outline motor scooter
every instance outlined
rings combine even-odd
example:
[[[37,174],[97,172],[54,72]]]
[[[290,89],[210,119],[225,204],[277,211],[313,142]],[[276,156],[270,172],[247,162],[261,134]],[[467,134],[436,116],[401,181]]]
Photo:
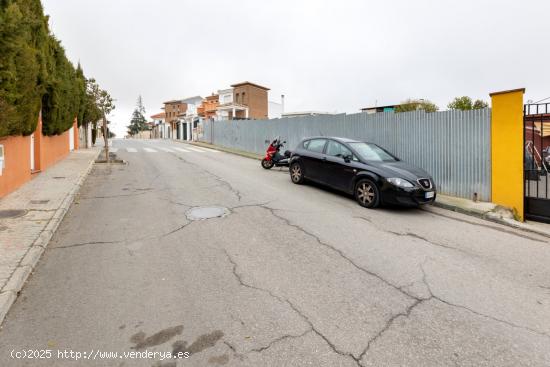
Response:
[[[277,137],[271,142],[266,151],[266,156],[262,159],[261,164],[264,169],[270,169],[275,166],[278,167],[289,166],[289,161],[291,154],[290,150],[286,150],[283,155],[279,153],[281,149],[287,141],[281,141],[279,137]]]

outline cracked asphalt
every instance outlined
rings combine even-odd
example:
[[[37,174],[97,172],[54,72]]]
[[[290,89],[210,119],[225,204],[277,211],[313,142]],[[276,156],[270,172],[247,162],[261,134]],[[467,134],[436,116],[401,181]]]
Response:
[[[96,165],[0,330],[0,365],[5,366],[291,366],[550,366],[550,239],[437,208],[419,209],[384,208],[371,211],[358,206],[351,198],[313,185],[293,186],[285,169],[262,170],[258,161],[220,152],[177,151],[190,146],[172,141],[114,141],[117,156],[128,161],[128,165]],[[36,349],[121,352],[135,350],[190,353],[187,359],[174,360],[142,359],[50,360],[9,358],[13,350]],[[230,215],[199,221],[188,221],[186,214],[191,208],[218,205],[229,209]],[[126,147],[136,148],[137,154],[125,151]],[[157,152],[145,152],[144,146]]]

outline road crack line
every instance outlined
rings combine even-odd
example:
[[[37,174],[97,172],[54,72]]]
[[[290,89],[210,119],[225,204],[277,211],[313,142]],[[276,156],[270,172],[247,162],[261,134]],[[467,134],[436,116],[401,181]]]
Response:
[[[157,235],[149,235],[133,239],[128,240],[112,241],[92,241],[67,245],[51,247],[47,249],[53,250],[80,247],[91,245],[103,245],[118,244],[122,244],[126,245],[131,243],[136,242],[147,240],[158,239],[166,237],[175,233],[182,230],[192,223],[192,221],[189,221],[165,233]]]
[[[105,195],[103,196],[92,196],[88,197],[82,196],[79,197],[79,200],[83,200],[102,199],[108,199],[126,197],[130,197],[139,196],[151,193],[156,191],[152,191],[151,190],[147,191],[142,191],[134,193],[126,194]]]
[[[274,209],[267,206],[262,206],[267,210],[275,217],[285,222],[289,226],[294,228],[309,236],[316,240],[319,244],[327,248],[336,253],[344,259],[351,265],[358,270],[368,275],[376,278],[381,281],[385,284],[396,290],[400,293],[408,297],[416,300],[420,300],[419,298],[405,291],[398,286],[388,281],[378,274],[364,268],[360,266],[354,261],[346,255],[345,255],[343,251],[323,241],[316,235],[306,230],[299,225],[293,223],[286,218],[276,213],[276,211],[282,209]]]
[[[204,168],[204,167],[197,164],[189,161],[179,156],[176,156],[179,160],[185,163],[194,167],[200,171],[204,172],[211,176],[212,178],[223,186],[225,186],[232,194],[236,196],[237,200],[237,201],[241,202],[242,198],[242,195],[239,190],[235,189],[230,183],[219,176]]]
[[[421,304],[431,299],[432,297],[425,299],[418,299],[412,304],[407,307],[405,311],[392,315],[385,324],[383,328],[373,337],[368,341],[367,345],[363,351],[356,360],[360,361],[368,352],[373,344],[387,331],[388,331],[395,321],[397,319],[400,317],[408,318],[413,310],[415,308]]]
[[[59,249],[64,249],[69,248],[80,247],[90,245],[94,245],[113,244],[122,243],[125,241],[89,241],[91,242],[87,242],[72,244],[68,245],[51,247],[50,249],[52,250]]]
[[[440,298],[434,294],[428,282],[426,273],[422,264],[420,265],[423,275],[422,281],[427,287],[430,297],[426,298],[418,297],[404,290],[404,286],[398,287],[381,276],[362,267],[357,264],[340,250],[323,241],[316,235],[306,230],[299,225],[293,223],[286,218],[276,213],[278,209],[274,209],[264,205],[263,207],[269,211],[275,217],[283,221],[289,226],[294,228],[315,239],[321,245],[334,251],[354,267],[364,273],[374,277],[408,297],[412,298],[415,301],[403,312],[398,313],[392,316],[381,330],[377,334],[377,335],[368,342],[365,349],[358,358],[348,353],[344,353],[336,349],[325,336],[315,330],[312,323],[306,319],[316,333],[326,341],[336,353],[343,355],[349,355],[360,365],[360,360],[368,351],[373,342],[386,332],[398,317],[408,317],[413,310],[420,305],[430,300],[437,300],[452,307],[461,308],[483,317],[506,324],[510,326],[527,330],[542,336],[550,337],[548,334],[531,328],[519,325],[487,315],[480,313],[465,306],[451,303]],[[405,234],[386,231],[395,235],[401,236],[405,235],[420,239],[434,245],[462,252],[462,250],[452,247],[434,243],[420,236],[410,233]],[[288,300],[284,300],[297,312],[304,317],[302,313],[291,304]]]
[[[268,201],[268,202],[261,203],[257,203],[245,204],[229,207],[231,210],[243,208],[258,207],[262,208],[263,207],[266,205],[270,204],[272,201]]]
[[[286,334],[273,340],[266,345],[262,347],[257,348],[250,350],[247,354],[252,352],[261,353],[266,350],[267,350],[277,343],[282,342],[288,339],[297,339],[302,337],[314,331],[311,329],[309,329],[298,335],[288,334]]]
[[[502,323],[511,327],[522,329],[545,337],[550,338],[550,334],[525,326],[516,324],[490,315],[484,314],[466,306],[453,303],[445,300],[435,294],[432,290],[427,279],[427,275],[424,266],[427,261],[420,265],[423,275],[423,281],[427,288],[431,296],[426,300],[434,299],[451,307],[463,309],[472,313],[479,316],[492,320],[496,322]]]
[[[146,238],[144,239],[162,238],[166,237],[177,232],[182,230],[192,223],[192,221],[190,221],[170,231],[159,236],[155,236],[151,238]]]
[[[341,351],[324,335],[318,330],[307,316],[291,302],[287,299],[279,296],[267,289],[261,288],[244,282],[241,274],[237,270],[237,264],[226,249],[222,249],[232,266],[232,273],[241,286],[267,294],[281,303],[285,303],[295,312],[309,325],[309,328],[301,335],[295,337],[306,335],[309,332],[313,332],[323,339],[330,348],[336,353],[342,356],[353,359],[358,366],[361,367],[359,360],[350,353],[348,353]]]
[[[401,237],[409,237],[417,239],[427,243],[431,245],[459,252],[466,255],[477,257],[478,255],[462,249],[447,245],[435,242],[432,241],[422,236],[418,235],[414,233],[408,232],[403,233],[385,230],[385,232]]]

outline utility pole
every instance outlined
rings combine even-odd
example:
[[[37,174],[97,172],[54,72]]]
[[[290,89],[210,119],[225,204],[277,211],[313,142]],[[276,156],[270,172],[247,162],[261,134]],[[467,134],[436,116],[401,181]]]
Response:
[[[104,135],[105,153],[105,157],[106,163],[110,163],[109,156],[108,136],[108,132],[106,115],[104,109],[103,112],[103,131]]]

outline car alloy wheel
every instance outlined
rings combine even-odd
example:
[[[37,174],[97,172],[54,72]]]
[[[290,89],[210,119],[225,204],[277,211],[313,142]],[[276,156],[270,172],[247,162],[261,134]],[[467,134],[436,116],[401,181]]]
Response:
[[[296,184],[299,184],[303,182],[303,174],[301,165],[298,163],[293,163],[290,168],[290,173],[292,182]]]
[[[355,195],[356,199],[361,206],[369,208],[376,208],[379,204],[379,195],[377,186],[373,182],[369,180],[362,180],[356,185]]]

